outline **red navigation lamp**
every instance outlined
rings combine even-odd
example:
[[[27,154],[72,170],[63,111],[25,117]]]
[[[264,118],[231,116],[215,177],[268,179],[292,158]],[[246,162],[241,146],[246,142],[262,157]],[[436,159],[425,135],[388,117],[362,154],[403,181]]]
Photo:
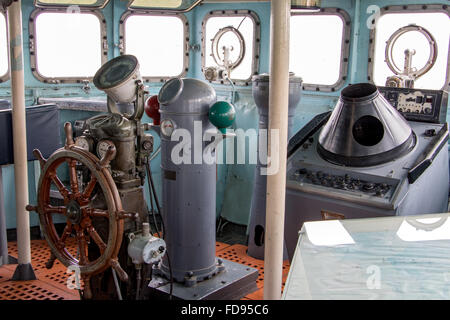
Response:
[[[157,97],[157,95],[152,95],[154,96],[149,97],[146,102],[145,105],[145,111],[148,116],[153,119],[153,124],[156,125],[160,125],[160,115],[159,111],[160,107]]]

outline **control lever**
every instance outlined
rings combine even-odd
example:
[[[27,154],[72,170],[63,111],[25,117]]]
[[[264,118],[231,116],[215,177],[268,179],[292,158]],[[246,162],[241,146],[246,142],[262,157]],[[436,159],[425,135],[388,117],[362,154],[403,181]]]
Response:
[[[316,116],[306,125],[299,131],[289,140],[288,147],[287,156],[289,157],[302,145],[315,133],[326,123],[331,115],[331,110],[320,114]]]
[[[434,138],[432,142],[423,153],[419,157],[413,167],[408,173],[408,180],[410,184],[413,184],[432,163],[437,155],[444,146],[446,145],[449,138],[449,132],[448,125],[446,122],[444,125]]]

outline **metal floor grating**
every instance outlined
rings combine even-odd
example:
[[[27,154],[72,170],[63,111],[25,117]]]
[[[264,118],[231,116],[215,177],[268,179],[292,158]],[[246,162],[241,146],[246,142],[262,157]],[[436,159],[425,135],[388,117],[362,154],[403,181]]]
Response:
[[[50,249],[45,240],[32,240],[31,245],[32,263],[36,276],[38,280],[13,282],[9,280],[14,272],[16,265],[6,265],[0,267],[0,300],[79,300],[79,295],[77,290],[67,288],[67,280],[70,274],[66,272],[66,268],[57,259],[52,269],[46,269],[45,264],[50,256]],[[259,300],[263,298],[264,275],[264,261],[249,257],[246,253],[247,247],[239,244],[231,245],[224,243],[216,242],[216,253],[218,257],[249,266],[255,268],[260,272],[257,281],[258,290],[250,294],[243,298],[245,300]],[[16,242],[8,242],[9,255],[17,258],[17,246]],[[283,288],[289,269],[289,264],[286,260],[283,266]],[[76,242],[68,242],[68,250],[74,254],[76,251]]]
[[[61,295],[56,293],[54,289],[36,282],[34,281],[23,281],[19,283],[8,281],[9,282],[0,283],[0,298],[7,300],[65,300],[65,295]]]
[[[257,283],[258,290],[244,297],[245,300],[263,300],[264,274],[264,260],[255,259],[247,255],[247,246],[237,244],[226,247],[218,252],[217,251],[217,255],[222,258],[252,267],[257,269],[259,272]],[[282,284],[282,288],[283,290],[286,281],[290,266],[289,261],[284,261],[283,265]]]

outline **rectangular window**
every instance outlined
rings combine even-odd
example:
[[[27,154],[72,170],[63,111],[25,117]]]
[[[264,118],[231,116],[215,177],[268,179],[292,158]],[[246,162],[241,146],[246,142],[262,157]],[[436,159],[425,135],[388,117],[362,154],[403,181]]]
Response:
[[[35,5],[38,7],[43,7],[50,6],[54,7],[58,6],[62,7],[71,6],[81,6],[88,7],[103,8],[109,0],[35,0]]]
[[[0,81],[4,81],[9,77],[8,72],[8,54],[7,49],[8,51],[7,40],[7,28],[6,19],[4,14],[0,13]]]
[[[34,42],[34,47],[30,49],[32,59],[31,63],[33,72],[37,78],[43,81],[51,79],[59,79],[62,81],[76,81],[76,79],[91,79],[107,57],[107,48],[102,48],[102,43],[106,45],[106,29],[102,23],[103,18],[99,17],[100,12],[96,14],[89,12],[85,12],[81,11],[72,13],[43,11],[39,9],[31,14],[35,25],[29,29],[35,32],[29,36]]]
[[[188,64],[188,30],[187,21],[184,15],[155,15],[133,14],[127,11],[121,19],[123,27],[121,33],[124,39],[124,53],[135,55],[138,59],[140,66],[140,72],[145,80],[155,80],[160,81],[171,77],[182,76],[187,72]],[[164,30],[160,33],[156,30]]]
[[[337,90],[342,83],[347,71],[348,51],[348,43],[343,40],[347,38],[346,31],[349,32],[349,28],[346,28],[346,17],[341,9],[339,14],[332,12],[334,10],[328,8],[319,13],[295,13],[291,16],[290,27],[290,71],[303,79],[305,89],[314,90]]]
[[[184,1],[180,0],[133,0],[130,6],[131,7],[153,8],[157,8],[162,9],[160,8],[176,9],[181,7]]]
[[[230,79],[239,84],[248,85],[253,75],[257,72],[259,63],[259,51],[260,33],[259,20],[256,14],[247,11],[243,12],[239,11],[216,11],[209,14],[204,18],[203,27],[202,67],[204,72],[211,67],[223,69],[227,70],[227,65],[231,66]]]
[[[129,9],[138,8],[156,10],[170,10],[180,12],[185,12],[189,11],[199,4],[202,0],[131,0],[129,4]]]
[[[450,24],[449,14],[445,12],[404,12],[406,13],[395,12],[391,13],[387,12],[381,15],[377,22],[375,32],[375,44],[373,50],[373,65],[372,70],[374,83],[379,86],[385,86],[387,78],[404,72],[405,50],[413,51],[412,60],[412,69],[424,74],[415,79],[414,88],[431,89],[442,89],[446,84],[447,80],[449,52]],[[433,58],[433,42],[435,42],[437,55]],[[427,72],[425,68],[427,65],[432,66]],[[386,56],[386,48],[388,48],[387,58]],[[410,28],[411,24],[416,26]],[[390,67],[386,61],[390,62]],[[427,36],[429,33],[431,37]]]

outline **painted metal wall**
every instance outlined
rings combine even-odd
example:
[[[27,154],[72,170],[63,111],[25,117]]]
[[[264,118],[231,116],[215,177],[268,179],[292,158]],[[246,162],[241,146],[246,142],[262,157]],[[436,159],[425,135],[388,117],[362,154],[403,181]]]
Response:
[[[374,3],[379,6],[394,5],[438,3],[448,4],[447,0],[435,1],[430,0],[412,1],[396,0],[392,1],[348,0],[322,0],[322,7],[338,7],[346,11],[351,17],[351,30],[349,68],[345,84],[367,81],[367,74],[370,30],[367,26],[367,19],[371,18],[372,12],[367,12],[367,8]],[[248,224],[254,175],[254,165],[218,165],[217,198],[216,213],[229,221],[244,225]],[[255,12],[259,17],[261,24],[261,47],[259,73],[269,73],[269,58],[270,2],[237,2],[233,3],[204,4],[186,14],[189,23],[190,37],[190,45],[201,44],[201,24],[204,17],[211,10],[247,9]],[[104,98],[104,95],[91,85],[90,93],[86,94],[82,89],[83,84],[46,84],[36,79],[31,72],[30,66],[28,20],[31,13],[34,9],[33,0],[23,0],[23,29],[26,90],[27,105],[33,104],[37,97],[65,97]],[[332,109],[337,101],[340,91],[328,93],[305,91],[294,118],[294,132],[301,128],[315,115]],[[238,93],[235,105],[237,113],[236,118],[236,128],[249,129],[258,127],[258,113],[251,94],[251,87],[236,87]],[[119,55],[119,19],[126,9],[126,1],[111,1],[102,11],[107,21],[108,59]],[[5,206],[7,214],[7,228],[15,228],[15,212],[13,180],[14,172],[12,165],[2,167],[5,198]],[[189,53],[189,69],[187,77],[204,78],[201,72],[201,52],[192,50]],[[61,110],[61,131],[63,122],[87,118],[95,113],[86,111]],[[29,196],[32,203],[36,202],[35,175],[35,164],[29,161]],[[160,156],[158,155],[151,164],[158,193],[161,194]],[[230,86],[222,85],[214,85],[219,99],[231,100]],[[10,81],[0,83],[0,99],[10,98]],[[150,94],[158,94],[161,83],[151,83]],[[31,225],[37,225],[37,217],[31,213]],[[153,30],[143,30],[143,42],[147,33]],[[159,144],[159,137],[155,138],[155,149]],[[306,30],[291,30],[291,32],[309,32]],[[145,115],[143,121],[151,122]],[[237,148],[245,148],[242,144]]]

